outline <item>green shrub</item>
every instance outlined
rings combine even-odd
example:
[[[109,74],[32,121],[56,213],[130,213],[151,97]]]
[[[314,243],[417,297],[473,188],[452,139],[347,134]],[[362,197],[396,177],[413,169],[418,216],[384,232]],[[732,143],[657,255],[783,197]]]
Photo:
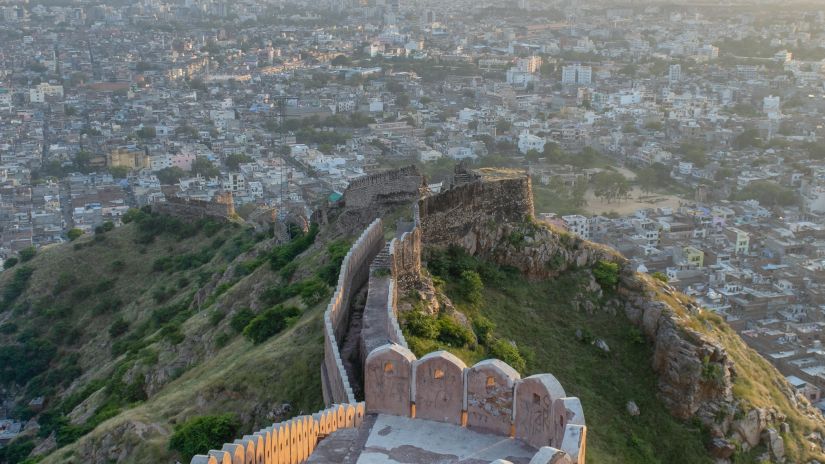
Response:
[[[241,423],[231,413],[222,415],[210,415],[191,418],[177,427],[170,438],[169,449],[180,453],[183,461],[188,461],[196,454],[204,454],[211,449],[219,449],[224,443],[231,442],[236,436]]]
[[[615,289],[619,281],[619,267],[617,263],[601,260],[593,266],[592,272],[595,279],[603,289],[607,290],[610,289]]]
[[[6,286],[3,290],[3,300],[4,306],[8,307],[12,303],[24,292],[28,284],[30,278],[34,272],[33,268],[24,265],[16,270],[11,281]]]
[[[493,340],[493,333],[495,329],[495,324],[486,317],[480,315],[473,318],[473,329],[479,342],[483,345],[488,346]]]
[[[669,281],[667,275],[661,272],[652,272],[651,277],[664,283],[668,283]]]
[[[437,339],[443,343],[455,347],[461,347],[473,344],[474,340],[474,336],[471,330],[461,324],[457,319],[452,316],[442,316],[437,320],[438,326],[438,334]]]
[[[218,310],[214,310],[209,314],[209,319],[210,323],[213,327],[216,326],[225,318],[226,314],[225,312]]]
[[[505,362],[519,372],[524,373],[526,369],[526,363],[524,359],[516,346],[508,341],[503,339],[497,339],[490,347],[489,351],[491,356]]]
[[[0,447],[0,462],[12,464],[21,463],[24,461],[35,447],[35,442],[29,437],[13,440],[7,445],[3,447]]]
[[[484,287],[481,277],[477,271],[467,270],[461,273],[461,279],[459,283],[459,292],[464,299],[471,304],[476,305],[480,304],[483,298],[482,292]]]
[[[70,241],[73,241],[83,235],[83,230],[76,228],[72,228],[67,232],[67,236]]]
[[[410,335],[425,339],[434,339],[438,336],[439,330],[436,318],[419,310],[412,310],[401,313],[402,325]]]
[[[298,293],[300,296],[303,303],[307,306],[313,306],[317,304],[327,297],[329,293],[329,288],[326,283],[323,282],[318,279],[313,277],[314,278],[306,279],[299,284]]]
[[[127,332],[130,324],[121,318],[118,318],[110,325],[109,330],[109,334],[111,338],[115,338]]]
[[[231,337],[228,333],[224,332],[222,332],[216,337],[215,341],[216,347],[221,348],[222,348],[227,345]]]
[[[243,330],[243,335],[254,343],[258,344],[281,332],[288,324],[289,319],[299,316],[301,312],[298,308],[291,306],[285,307],[277,306],[264,311],[250,321]]]
[[[243,332],[244,328],[248,325],[255,316],[251,309],[247,308],[243,308],[236,312],[233,316],[230,322],[230,326],[238,333]]]
[[[14,266],[19,262],[18,258],[14,257],[10,257],[3,262],[3,267],[4,269],[8,269]]]
[[[34,246],[30,246],[21,250],[18,254],[21,261],[24,262],[28,262],[36,256],[37,252],[36,248]]]

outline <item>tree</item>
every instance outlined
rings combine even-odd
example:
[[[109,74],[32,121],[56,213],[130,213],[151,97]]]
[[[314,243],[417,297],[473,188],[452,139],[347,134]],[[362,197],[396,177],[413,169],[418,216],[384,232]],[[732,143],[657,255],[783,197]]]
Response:
[[[71,242],[82,236],[84,232],[81,229],[77,228],[71,228],[67,233],[67,236]]]
[[[507,120],[502,118],[503,119],[499,119],[496,123],[496,127],[497,133],[501,133],[508,132],[512,127],[512,126],[511,122]]]
[[[186,174],[182,169],[176,166],[165,168],[161,170],[156,172],[156,175],[161,184],[166,185],[170,185],[174,184],[178,182],[180,178],[184,177]]]
[[[605,171],[597,174],[593,177],[594,193],[596,196],[604,199],[609,203],[614,200],[625,198],[631,189],[628,181],[621,173]]]
[[[154,127],[147,126],[140,129],[136,131],[136,135],[140,138],[145,140],[152,139],[156,137],[156,131]]]
[[[37,251],[34,246],[30,246],[19,251],[19,257],[22,262],[28,262],[36,256]]]
[[[239,421],[231,413],[221,415],[210,415],[191,418],[176,428],[170,439],[169,448],[180,453],[184,461],[188,461],[196,454],[205,453],[211,449],[217,449],[225,443],[234,439],[240,426]]]
[[[739,149],[752,148],[758,148],[762,146],[762,142],[759,136],[759,131],[754,128],[749,128],[744,131],[740,134],[734,139],[734,147]]]
[[[114,178],[119,179],[123,179],[127,177],[130,170],[127,166],[114,166],[109,168],[109,172]]]
[[[3,267],[4,269],[8,269],[15,266],[19,261],[17,257],[11,257],[3,261]]]
[[[240,164],[248,163],[254,160],[251,157],[245,154],[232,154],[227,156],[225,163],[228,168],[233,171],[238,171]]]
[[[682,156],[683,160],[693,163],[696,167],[704,167],[707,163],[707,156],[704,149],[701,145],[693,143],[683,143],[677,150]]]
[[[192,174],[196,175],[200,175],[205,178],[209,178],[216,177],[220,175],[219,169],[214,166],[211,161],[206,158],[202,157],[198,157],[192,164]]]
[[[405,93],[400,93],[396,98],[396,103],[399,107],[404,108],[406,108],[410,103],[410,97]]]
[[[763,180],[761,181],[755,181],[750,183],[741,190],[733,195],[733,199],[741,201],[755,199],[763,206],[769,207],[778,206],[789,206],[798,204],[799,196],[795,191],[770,181]]]

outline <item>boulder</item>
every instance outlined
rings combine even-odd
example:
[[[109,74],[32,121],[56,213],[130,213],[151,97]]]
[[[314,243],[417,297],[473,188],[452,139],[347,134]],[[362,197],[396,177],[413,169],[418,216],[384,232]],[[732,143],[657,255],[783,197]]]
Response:
[[[762,439],[765,443],[774,459],[778,461],[783,461],[785,456],[784,440],[776,430],[772,428],[767,428],[762,434]]]
[[[634,416],[639,416],[640,414],[640,410],[638,406],[635,402],[631,400],[632,401],[628,401],[626,405],[626,409],[629,415]]]
[[[728,459],[734,454],[736,450],[736,446],[731,442],[725,439],[721,438],[713,438],[708,446],[710,454],[715,458],[720,459]]]

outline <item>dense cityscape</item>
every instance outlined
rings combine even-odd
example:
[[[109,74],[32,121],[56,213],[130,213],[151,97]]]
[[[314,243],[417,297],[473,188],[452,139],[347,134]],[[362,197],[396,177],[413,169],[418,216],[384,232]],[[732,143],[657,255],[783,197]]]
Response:
[[[130,208],[201,204],[225,204],[227,214],[270,227],[288,217],[310,217],[319,206],[337,203],[354,178],[415,164],[434,193],[462,168],[515,168],[529,173],[535,197],[535,219],[620,251],[636,269],[691,297],[726,320],[751,347],[770,360],[800,395],[825,412],[825,349],[822,344],[825,317],[825,10],[815,5],[694,4],[489,1],[324,0],[317,2],[170,0],[112,1],[0,1],[0,258],[9,273],[45,249],[121,227]],[[11,397],[0,413],[0,447],[30,426],[15,414]],[[34,410],[44,407],[42,397],[27,405]]]

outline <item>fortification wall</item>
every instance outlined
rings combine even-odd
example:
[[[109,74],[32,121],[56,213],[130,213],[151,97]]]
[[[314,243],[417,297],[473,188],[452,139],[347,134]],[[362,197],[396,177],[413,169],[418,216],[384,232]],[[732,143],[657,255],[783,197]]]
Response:
[[[224,444],[220,450],[210,450],[206,455],[194,455],[189,464],[243,464],[286,463],[300,464],[306,462],[314,450],[319,440],[340,429],[360,427],[365,417],[365,403],[335,405],[311,415],[299,416],[288,421],[277,423],[229,443]]]
[[[175,196],[168,196],[165,202],[159,202],[152,205],[155,211],[188,220],[195,220],[203,218],[213,218],[222,220],[226,220],[235,215],[234,205],[234,201],[231,193],[227,192],[220,194],[216,194],[215,199],[211,201],[183,198]]]
[[[324,315],[324,334],[325,354],[322,366],[322,387],[325,404],[344,403],[356,403],[340,354],[339,347],[347,330],[350,316],[350,305],[353,294],[368,280],[370,263],[384,246],[383,229],[382,220],[376,219],[360,236],[343,260],[337,286]]]
[[[429,245],[444,246],[464,241],[473,242],[484,228],[499,224],[511,222],[518,223],[534,215],[530,176],[523,177],[487,178],[460,185],[436,195],[424,198],[419,201],[420,218],[423,241]]]
[[[344,192],[344,202],[347,208],[361,209],[374,207],[379,204],[406,202],[412,202],[418,198],[424,185],[423,177],[414,166],[407,167],[373,174],[353,180]]]
[[[387,414],[445,422],[487,433],[492,433],[515,438],[537,448],[550,447],[563,451],[573,462],[584,463],[586,447],[586,423],[579,398],[568,397],[556,378],[550,374],[539,374],[522,379],[516,370],[500,360],[484,360],[468,368],[460,359],[445,351],[431,352],[419,360],[408,348],[395,344],[387,344],[372,351],[367,358],[364,368],[365,376],[365,401],[367,414]]]

